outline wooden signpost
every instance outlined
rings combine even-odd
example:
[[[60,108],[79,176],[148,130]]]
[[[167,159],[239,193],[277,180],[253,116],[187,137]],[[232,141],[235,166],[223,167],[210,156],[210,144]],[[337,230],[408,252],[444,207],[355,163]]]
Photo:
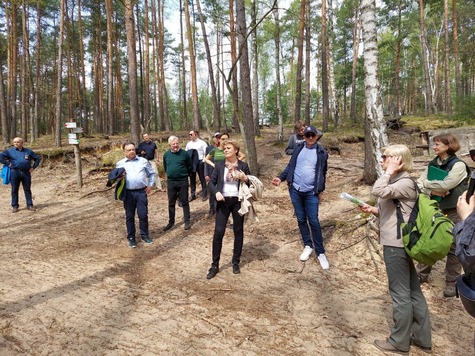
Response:
[[[83,129],[77,127],[76,122],[68,122],[64,124],[65,128],[69,129],[70,131],[68,134],[68,143],[73,145],[74,151],[77,179],[77,185],[80,189],[82,186],[82,172],[81,159],[79,145],[80,140],[78,138],[78,133],[82,133]]]

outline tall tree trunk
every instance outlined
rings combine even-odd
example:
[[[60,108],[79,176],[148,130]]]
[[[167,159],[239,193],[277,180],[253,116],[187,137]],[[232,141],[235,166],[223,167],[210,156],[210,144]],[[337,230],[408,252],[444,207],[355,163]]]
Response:
[[[401,109],[400,88],[400,72],[401,50],[401,44],[403,39],[401,34],[402,28],[401,29],[402,18],[401,13],[402,15],[402,7],[403,5],[401,0],[399,0],[398,5],[398,23],[396,41],[395,65],[394,76],[394,82],[395,104],[393,115],[398,119],[401,115]]]
[[[193,127],[196,131],[200,129],[200,120],[199,105],[197,85],[196,66],[195,54],[193,38],[193,30],[190,17],[190,10],[188,5],[188,1],[184,1],[185,9],[185,18],[187,34],[188,46],[190,61],[191,83],[192,94],[193,112]]]
[[[452,0],[452,7],[453,29],[453,42],[454,64],[455,90],[457,98],[457,106],[458,106],[462,96],[462,90],[460,80],[460,73],[459,52],[458,29],[457,3],[457,0]]]
[[[89,134],[88,119],[88,104],[87,100],[86,79],[85,61],[83,33],[82,18],[82,12],[81,14],[82,5],[81,0],[78,0],[78,23],[80,55],[81,88],[80,103],[80,115],[81,127],[83,127],[85,132]]]
[[[60,28],[58,38],[58,50],[57,65],[57,69],[56,98],[55,128],[55,147],[61,147],[61,128],[62,130],[61,121],[61,102],[62,84],[61,86],[62,78],[62,70],[63,54],[62,50],[63,46],[64,28],[64,19],[65,13],[66,0],[60,0]]]
[[[251,39],[252,47],[251,45],[252,71],[252,78],[253,114],[255,131],[255,135],[260,136],[259,117],[259,76],[258,71],[259,59],[259,55],[257,39],[257,31],[253,30],[251,34]],[[253,0],[251,3],[251,28],[255,29],[257,22],[257,0]]]
[[[275,66],[276,88],[276,106],[278,118],[279,127],[278,128],[278,141],[281,145],[283,142],[283,117],[282,113],[281,90],[280,67],[280,30],[279,7],[276,1],[276,7],[273,12],[274,16],[275,24],[274,40],[275,44]]]
[[[106,84],[107,88],[107,109],[106,113],[107,121],[107,132],[110,136],[114,134],[115,124],[115,120],[114,89],[113,55],[114,30],[112,21],[113,11],[113,7],[112,0],[105,0],[106,14],[107,42],[107,80]]]
[[[233,67],[231,72],[232,88],[230,91],[232,98],[234,110],[233,121],[233,127],[235,128],[236,132],[240,132],[240,124],[241,110],[239,102],[239,90],[237,74],[237,55],[236,34],[234,14],[234,0],[229,0],[230,31],[231,57]]]
[[[301,10],[299,20],[299,26],[298,49],[298,55],[295,82],[296,87],[295,92],[294,118],[295,122],[301,120],[301,106],[302,84],[302,79],[303,57],[303,48],[304,38],[305,20],[306,8],[307,4],[306,0],[301,0]]]
[[[145,132],[149,133],[151,126],[151,120],[152,118],[150,112],[150,58],[149,47],[150,43],[149,32],[149,16],[148,18],[149,11],[148,0],[144,0],[144,28],[145,36],[144,55],[144,59],[145,75],[142,79],[143,85],[143,116]]]
[[[304,112],[304,121],[308,124],[310,124],[311,118],[310,107],[311,89],[310,82],[310,76],[311,70],[310,66],[311,46],[311,29],[310,22],[311,24],[310,9],[311,4],[309,0],[306,6],[305,17],[305,89]]]
[[[17,2],[10,2],[10,8],[5,10],[7,29],[7,69],[8,67],[7,76],[7,117],[9,132],[9,139],[13,138],[17,135],[16,130],[17,132],[17,107],[18,65],[18,7]]]
[[[365,151],[364,174],[363,178],[366,184],[372,184],[383,172],[379,162],[381,155],[381,149],[388,144],[386,129],[383,113],[382,102],[380,95],[380,86],[378,76],[378,56],[377,37],[375,7],[375,0],[361,0],[361,17],[363,26],[364,54],[364,70],[365,74],[364,78],[365,88],[366,117],[365,132]]]
[[[353,123],[356,123],[357,120],[356,115],[356,88],[357,76],[356,78],[357,70],[358,57],[360,38],[360,26],[361,22],[359,16],[359,5],[358,0],[355,0],[354,26],[353,31],[353,49],[352,66],[351,99],[350,108],[351,106],[350,113],[350,118]]]
[[[125,19],[127,43],[128,70],[129,92],[130,106],[131,140],[137,145],[140,140],[140,127],[139,108],[138,95],[137,72],[136,46],[134,18],[133,0],[125,0]]]
[[[424,73],[425,90],[426,106],[426,112],[433,114],[436,112],[432,92],[432,87],[430,78],[429,59],[429,53],[427,44],[425,28],[424,7],[424,0],[419,0],[419,9],[420,31],[421,42],[422,54],[422,58]]]
[[[208,68],[209,79],[211,88],[211,93],[213,120],[215,127],[217,122],[219,126],[219,110],[220,112],[219,106],[215,80],[214,75],[211,53],[207,34],[203,16],[202,14],[200,0],[196,0],[196,3],[199,17],[202,31],[203,35],[203,41],[205,46]]]
[[[240,51],[239,66],[243,113],[243,133],[247,151],[247,159],[250,169],[257,175],[259,171],[257,160],[257,155],[255,143],[255,137],[252,102],[252,95],[249,60],[247,41],[247,32],[245,6],[245,0],[237,0],[236,5],[236,16],[237,32]]]
[[[333,57],[333,36],[334,32],[333,23],[333,9],[332,0],[327,0],[328,2],[327,14],[328,22],[327,40],[328,42],[328,62],[330,94],[330,101],[331,115],[335,127],[339,127],[341,125],[340,118],[338,99],[337,95],[335,79],[335,67]]]
[[[31,141],[34,142],[39,136],[39,126],[41,106],[40,105],[40,81],[41,63],[42,43],[41,38],[42,40],[41,19],[41,0],[37,0],[36,9],[37,13],[36,26],[36,37],[37,45],[35,63],[36,63],[35,76],[34,104],[34,113],[32,118],[31,127]]]
[[[328,130],[329,122],[329,98],[328,75],[328,65],[327,58],[328,60],[327,40],[327,32],[326,17],[327,17],[326,10],[326,0],[322,0],[322,11],[321,22],[322,20],[321,38],[322,54],[321,52],[322,60],[322,106],[323,126],[323,130],[326,131]]]
[[[181,45],[182,73],[182,83],[181,87],[182,91],[182,111],[181,116],[183,120],[182,124],[182,128],[187,127],[188,123],[187,100],[186,70],[185,63],[185,48],[184,39],[183,18],[183,14],[184,10],[182,4],[183,0],[180,0],[180,35],[181,39],[180,41]]]
[[[29,8],[27,5],[25,0],[22,0],[22,44],[23,46],[22,51],[23,53],[22,58],[21,79],[22,83],[21,88],[21,130],[22,136],[24,141],[28,141],[28,135],[29,119],[28,115],[29,111],[29,100],[31,91],[30,82],[29,78],[31,77],[30,71],[29,46],[29,30],[27,24],[28,23],[27,14],[29,14]]]
[[[449,12],[448,7],[448,0],[444,0],[444,92],[445,96],[444,101],[445,107],[445,111],[449,116],[452,114],[451,105],[450,80],[450,60],[449,56],[450,46],[449,40],[450,38],[449,34],[448,13]]]

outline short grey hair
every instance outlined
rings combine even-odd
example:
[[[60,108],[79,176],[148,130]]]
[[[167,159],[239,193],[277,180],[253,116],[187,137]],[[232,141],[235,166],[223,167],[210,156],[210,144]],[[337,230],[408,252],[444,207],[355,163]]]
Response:
[[[168,144],[171,144],[173,141],[178,140],[180,139],[176,136],[173,135],[169,137],[168,140]]]

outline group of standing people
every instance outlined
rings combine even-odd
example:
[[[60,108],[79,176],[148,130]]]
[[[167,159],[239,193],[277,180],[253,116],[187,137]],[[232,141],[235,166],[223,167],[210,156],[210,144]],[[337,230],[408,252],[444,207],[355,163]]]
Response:
[[[454,155],[461,147],[456,137],[448,133],[435,136],[433,140],[433,149],[437,156],[428,166],[415,184],[408,172],[413,168],[413,160],[409,148],[404,145],[391,145],[382,149],[380,162],[384,172],[373,185],[372,194],[378,198],[376,206],[365,205],[360,208],[364,212],[371,213],[379,217],[379,238],[383,248],[383,254],[388,280],[390,294],[393,301],[393,325],[388,338],[374,341],[375,346],[383,351],[408,355],[411,344],[425,352],[432,352],[431,325],[427,303],[420,285],[426,282],[430,267],[419,264],[415,266],[413,261],[405,251],[402,239],[398,233],[399,226],[396,207],[394,200],[399,200],[404,220],[407,221],[417,200],[418,190],[433,197],[440,197],[440,208],[455,222],[461,220],[457,214],[457,203],[461,202],[462,193],[467,189],[469,170],[466,164]],[[455,281],[460,274],[461,266],[455,252],[457,237],[457,235],[447,259],[446,268],[446,285],[443,296],[450,297],[455,296]],[[445,171],[448,175],[442,180],[428,179],[428,168],[433,165]]]
[[[433,148],[436,156],[428,165],[415,184],[409,173],[413,166],[413,159],[408,147],[404,145],[390,145],[382,149],[380,164],[384,171],[372,187],[372,194],[378,198],[376,206],[363,205],[361,211],[379,216],[379,238],[382,245],[390,294],[393,301],[393,324],[388,339],[373,341],[376,347],[386,352],[408,354],[411,344],[425,352],[432,352],[431,325],[428,307],[420,285],[428,281],[430,266],[416,265],[405,251],[398,222],[395,200],[399,200],[402,216],[406,222],[416,202],[419,192],[438,199],[441,209],[456,225],[454,243],[447,258],[445,297],[455,297],[455,284],[462,268],[458,255],[465,262],[463,266],[471,283],[475,284],[475,268],[466,261],[473,260],[468,244],[475,244],[475,197],[465,200],[470,170],[455,154],[461,147],[456,137],[447,133],[433,137]],[[206,201],[209,186],[210,216],[215,214],[215,224],[212,242],[212,262],[206,278],[213,279],[219,272],[222,243],[229,217],[233,218],[234,246],[232,260],[232,272],[239,274],[244,235],[244,216],[240,214],[241,204],[241,185],[250,185],[251,173],[237,141],[230,139],[228,133],[215,133],[211,147],[200,139],[198,131],[190,131],[190,139],[185,150],[180,148],[179,138],[173,135],[168,138],[169,149],[163,155],[163,166],[167,177],[168,223],[162,230],[169,231],[175,224],[175,208],[177,199],[183,210],[185,231],[191,228],[189,202],[196,198],[196,174],[202,186],[202,198]],[[325,189],[328,154],[318,143],[323,134],[313,126],[306,126],[299,122],[295,125],[296,132],[290,139],[286,151],[291,157],[285,169],[271,181],[277,187],[286,180],[302,240],[303,250],[299,259],[304,263],[314,253],[322,268],[327,270],[330,266],[326,257],[321,226],[319,220],[319,208]],[[157,166],[159,159],[157,147],[145,133],[144,140],[136,149],[135,144],[128,142],[123,145],[124,158],[117,162],[114,175],[125,180],[125,189],[121,196],[126,214],[127,239],[131,248],[136,248],[135,213],[139,219],[140,238],[146,244],[154,243],[149,234],[147,197],[155,183],[159,182]],[[16,137],[12,148],[0,153],[0,162],[11,167],[12,207],[14,213],[19,210],[18,197],[19,186],[22,182],[28,210],[34,210],[31,192],[31,172],[40,164],[40,157],[30,149],[23,147],[23,139]],[[429,179],[428,170],[433,166],[448,173],[443,180]],[[192,193],[188,197],[189,185]]]

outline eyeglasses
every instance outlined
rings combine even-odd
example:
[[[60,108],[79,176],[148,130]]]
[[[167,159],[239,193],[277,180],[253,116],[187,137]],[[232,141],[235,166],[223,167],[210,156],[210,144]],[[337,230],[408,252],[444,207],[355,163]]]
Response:
[[[312,133],[309,133],[305,134],[306,139],[307,138],[311,138],[316,137],[316,134]]]

